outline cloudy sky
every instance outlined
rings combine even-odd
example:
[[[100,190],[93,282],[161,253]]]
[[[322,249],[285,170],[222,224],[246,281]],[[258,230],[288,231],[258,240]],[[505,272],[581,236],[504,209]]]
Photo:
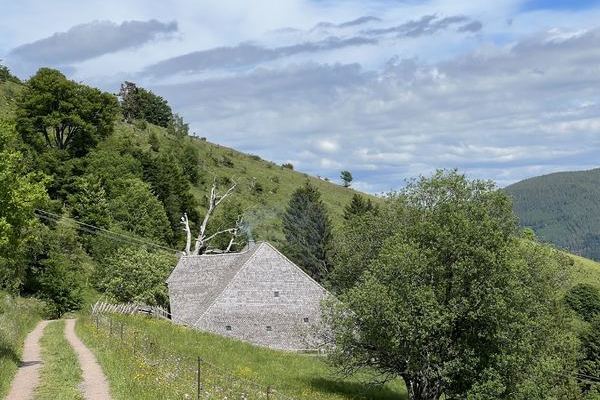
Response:
[[[357,188],[375,193],[401,187],[405,178],[428,173],[437,168],[459,168],[474,177],[495,179],[501,186],[529,177],[549,172],[597,167],[600,148],[600,1],[580,0],[358,0],[243,0],[193,1],[101,0],[3,1],[0,28],[0,57],[20,78],[26,78],[41,66],[56,66],[73,79],[116,92],[122,80],[131,80],[160,94],[189,122],[196,135],[281,163],[290,161],[299,170],[337,180],[341,169],[352,170]]]

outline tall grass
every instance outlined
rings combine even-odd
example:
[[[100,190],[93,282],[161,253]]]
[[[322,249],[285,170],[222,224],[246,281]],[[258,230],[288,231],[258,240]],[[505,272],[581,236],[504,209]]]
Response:
[[[161,398],[166,399],[196,398],[196,374],[197,358],[201,357],[201,377],[203,398],[234,399],[266,399],[267,388],[271,387],[270,400],[302,399],[331,400],[356,399],[394,400],[407,399],[403,382],[396,381],[384,386],[373,386],[362,382],[360,377],[345,379],[337,375],[317,356],[270,350],[245,343],[175,325],[168,322],[139,317],[113,316],[111,329],[109,319],[100,319],[100,329],[96,329],[95,322],[84,318],[77,322],[77,333],[96,354],[110,382],[115,400],[124,399],[140,400]],[[123,339],[121,339],[121,323],[123,323]]]
[[[27,333],[31,331],[44,314],[45,308],[43,303],[33,299],[15,298],[3,292],[0,292],[0,398],[6,395],[20,361],[24,339]]]

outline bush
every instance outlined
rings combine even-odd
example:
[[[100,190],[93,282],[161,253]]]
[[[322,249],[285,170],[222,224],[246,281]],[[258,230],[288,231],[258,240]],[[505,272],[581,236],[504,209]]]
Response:
[[[20,80],[16,76],[12,75],[9,69],[4,65],[0,65],[0,83],[9,81],[11,82],[20,83]]]
[[[284,163],[283,165],[282,163],[282,168],[293,170],[294,170],[294,168],[293,164],[289,163]]]
[[[48,303],[49,313],[54,318],[59,317],[66,312],[74,311],[80,309],[84,301],[84,289],[93,269],[92,261],[82,248],[76,230],[66,220],[60,220],[54,229],[41,225],[38,229],[41,233],[30,245],[29,263],[30,267],[23,291],[32,294]]]
[[[224,156],[219,160],[219,164],[226,167],[230,168],[234,167],[234,163],[233,162],[229,157],[225,156]]]
[[[152,305],[168,306],[168,295],[165,281],[178,260],[173,255],[162,252],[152,252],[143,247],[136,248],[132,247],[120,248],[117,254],[107,259],[100,268],[98,279],[99,283],[99,289],[119,302],[139,302]]]
[[[586,321],[590,322],[596,315],[600,313],[600,289],[590,284],[578,284],[569,290],[565,296],[565,301],[569,307],[579,314],[580,317]]]
[[[140,130],[144,131],[147,129],[148,125],[146,121],[147,120],[140,119],[136,119],[133,124],[135,128]]]
[[[262,158],[260,156],[252,154],[251,155],[250,153],[249,158],[256,161],[262,161]]]

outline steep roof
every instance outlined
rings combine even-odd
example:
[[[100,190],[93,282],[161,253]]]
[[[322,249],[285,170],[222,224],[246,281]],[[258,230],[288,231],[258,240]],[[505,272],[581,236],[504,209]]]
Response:
[[[187,286],[192,285],[197,287],[200,298],[200,303],[194,311],[200,316],[213,302],[216,298],[225,288],[248,261],[264,243],[260,243],[251,247],[244,251],[237,253],[230,253],[192,256],[182,256],[177,265],[171,273],[166,282],[169,286],[173,284],[182,283]]]

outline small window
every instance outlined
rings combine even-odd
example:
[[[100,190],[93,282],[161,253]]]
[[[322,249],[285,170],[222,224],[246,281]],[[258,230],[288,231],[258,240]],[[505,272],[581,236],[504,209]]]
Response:
[[[274,297],[279,297],[279,293],[280,295],[279,291],[274,291]]]
[[[304,317],[306,318],[303,318],[304,323],[308,323],[309,322],[309,318],[308,317]]]
[[[266,326],[266,330],[270,332],[271,330],[272,332],[272,327],[270,326]]]
[[[233,328],[229,325],[228,325],[225,327],[226,331],[231,331],[232,329]]]

